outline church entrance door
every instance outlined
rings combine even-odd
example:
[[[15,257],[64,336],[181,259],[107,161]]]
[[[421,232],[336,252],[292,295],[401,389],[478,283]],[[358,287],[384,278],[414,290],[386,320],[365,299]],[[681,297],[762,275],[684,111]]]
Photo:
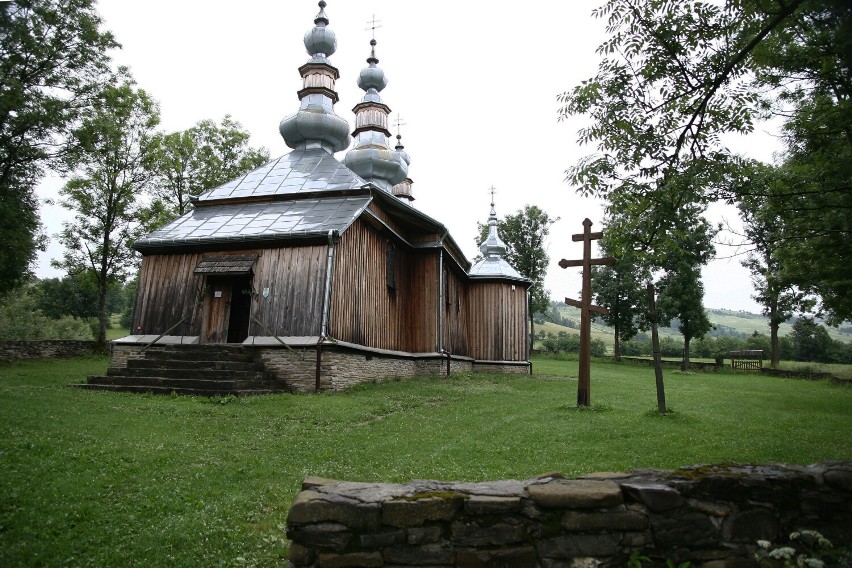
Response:
[[[202,343],[240,343],[248,337],[248,333],[250,320],[252,279],[250,275],[240,275],[238,276],[211,276],[207,278],[207,285],[209,292],[205,299],[204,317],[202,337]]]

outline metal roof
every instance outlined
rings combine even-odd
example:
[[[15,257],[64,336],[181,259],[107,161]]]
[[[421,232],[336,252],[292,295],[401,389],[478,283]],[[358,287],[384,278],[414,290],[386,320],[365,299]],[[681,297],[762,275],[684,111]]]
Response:
[[[140,251],[200,244],[251,242],[294,239],[326,235],[330,230],[342,232],[358,217],[371,201],[370,195],[353,196],[334,196],[262,203],[240,203],[212,205],[196,208],[135,243],[134,247]]]
[[[278,196],[329,190],[341,190],[359,188],[365,185],[365,181],[322,148],[294,150],[236,179],[201,194],[198,199],[199,202],[225,199]]]
[[[498,256],[490,256],[480,260],[473,265],[468,273],[471,278],[492,278],[516,280],[524,282],[530,281],[519,273],[505,260]]]

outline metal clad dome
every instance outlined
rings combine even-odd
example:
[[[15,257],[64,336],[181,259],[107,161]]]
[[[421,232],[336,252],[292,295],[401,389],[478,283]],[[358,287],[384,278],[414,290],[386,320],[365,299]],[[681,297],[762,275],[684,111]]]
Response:
[[[324,10],[326,2],[322,0],[318,3],[320,10],[314,21],[315,25],[304,37],[304,43],[311,60],[299,69],[304,81],[304,88],[299,91],[300,105],[298,112],[283,119],[279,125],[279,131],[289,148],[299,149],[321,148],[330,153],[345,150],[349,145],[349,126],[346,120],[335,114],[333,107],[338,98],[335,89],[335,81],[339,75],[337,70],[326,59],[336,51],[336,36],[328,26],[329,20]]]
[[[355,145],[346,155],[345,164],[356,174],[385,191],[393,194],[393,186],[405,180],[407,175],[408,165],[398,152],[391,149],[388,143],[389,132],[387,126],[390,109],[383,103],[379,93],[388,83],[383,71],[377,65],[379,61],[375,54],[376,39],[371,39],[371,55],[367,60],[368,66],[361,71],[358,80],[358,86],[365,91],[365,95],[360,103],[353,109],[356,114],[356,129],[352,135],[356,140]]]

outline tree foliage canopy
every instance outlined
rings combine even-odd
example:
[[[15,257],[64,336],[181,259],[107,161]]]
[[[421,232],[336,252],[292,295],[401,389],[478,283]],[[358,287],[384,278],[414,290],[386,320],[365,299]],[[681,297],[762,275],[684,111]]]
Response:
[[[149,206],[147,216],[150,220],[148,228],[153,229],[186,212],[190,207],[191,198],[237,177],[265,163],[270,158],[267,148],[253,148],[248,145],[250,136],[237,121],[226,115],[219,125],[211,120],[203,120],[185,131],[157,134],[153,141],[154,149],[151,166],[153,176],[151,190],[155,201]]]
[[[616,257],[616,264],[612,266],[592,267],[591,283],[595,304],[607,308],[608,313],[604,315],[592,315],[595,319],[599,318],[609,326],[614,328],[614,357],[619,361],[621,353],[620,343],[631,339],[640,331],[647,329],[645,315],[648,310],[645,285],[651,278],[651,271],[632,255]],[[611,256],[605,235],[600,245],[603,256]]]
[[[134,259],[130,245],[135,235],[139,208],[138,199],[151,174],[148,167],[153,149],[152,139],[159,120],[159,106],[143,90],[137,89],[125,69],[121,71],[114,83],[104,88],[95,107],[85,116],[81,125],[74,133],[78,146],[67,158],[68,164],[76,173],[61,190],[63,206],[74,212],[74,218],[66,224],[60,238],[69,253],[58,266],[72,273],[91,270],[98,286],[99,341],[105,341],[107,292],[110,284],[123,281]]]
[[[567,170],[567,178],[582,193],[607,200],[613,241],[641,251],[656,268],[674,247],[672,234],[683,211],[701,214],[708,203],[718,200],[741,204],[750,198],[769,198],[743,180],[743,159],[726,148],[726,136],[751,133],[758,121],[777,116],[783,123],[785,151],[781,158],[788,191],[772,196],[772,204],[784,218],[789,233],[779,257],[791,274],[815,258],[822,258],[815,270],[798,270],[797,286],[820,297],[824,311],[836,321],[852,316],[852,290],[847,267],[852,264],[852,76],[852,14],[846,0],[730,0],[720,3],[697,0],[609,0],[593,13],[607,22],[608,39],[597,49],[602,58],[597,75],[561,95],[561,116],[586,115],[591,123],[579,132],[580,142],[594,146],[596,151]]]
[[[42,240],[34,188],[49,161],[54,168],[70,141],[67,134],[84,109],[90,106],[108,68],[107,50],[118,46],[112,35],[99,29],[101,21],[94,8],[94,0],[15,0],[0,3],[0,133],[0,239],[4,244],[0,258],[0,294],[22,282]]]

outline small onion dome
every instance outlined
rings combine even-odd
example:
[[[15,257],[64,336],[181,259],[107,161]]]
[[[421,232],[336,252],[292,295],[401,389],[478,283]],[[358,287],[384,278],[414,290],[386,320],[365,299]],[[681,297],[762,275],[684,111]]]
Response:
[[[404,147],[401,142],[401,135],[399,134],[396,136],[397,140],[397,144],[395,147],[396,152],[400,155],[401,159],[405,162],[406,165],[410,165],[411,159],[408,153],[404,149]]]
[[[371,52],[371,56],[367,60],[369,66],[361,70],[357,82],[358,87],[365,91],[375,90],[376,92],[381,91],[387,86],[388,82],[383,70],[377,66],[379,61],[375,56],[375,46],[377,43],[374,38],[370,43],[372,47]]]
[[[489,233],[487,238],[480,246],[480,251],[486,258],[493,257],[501,257],[506,253],[507,249],[506,245],[500,238],[497,231],[497,217],[493,202],[489,218]]]
[[[332,55],[336,50],[336,34],[328,27],[329,21],[324,11],[326,4],[324,0],[319,1],[320,11],[314,21],[315,27],[306,33],[304,39],[304,43],[308,54],[315,58],[324,58]]]

